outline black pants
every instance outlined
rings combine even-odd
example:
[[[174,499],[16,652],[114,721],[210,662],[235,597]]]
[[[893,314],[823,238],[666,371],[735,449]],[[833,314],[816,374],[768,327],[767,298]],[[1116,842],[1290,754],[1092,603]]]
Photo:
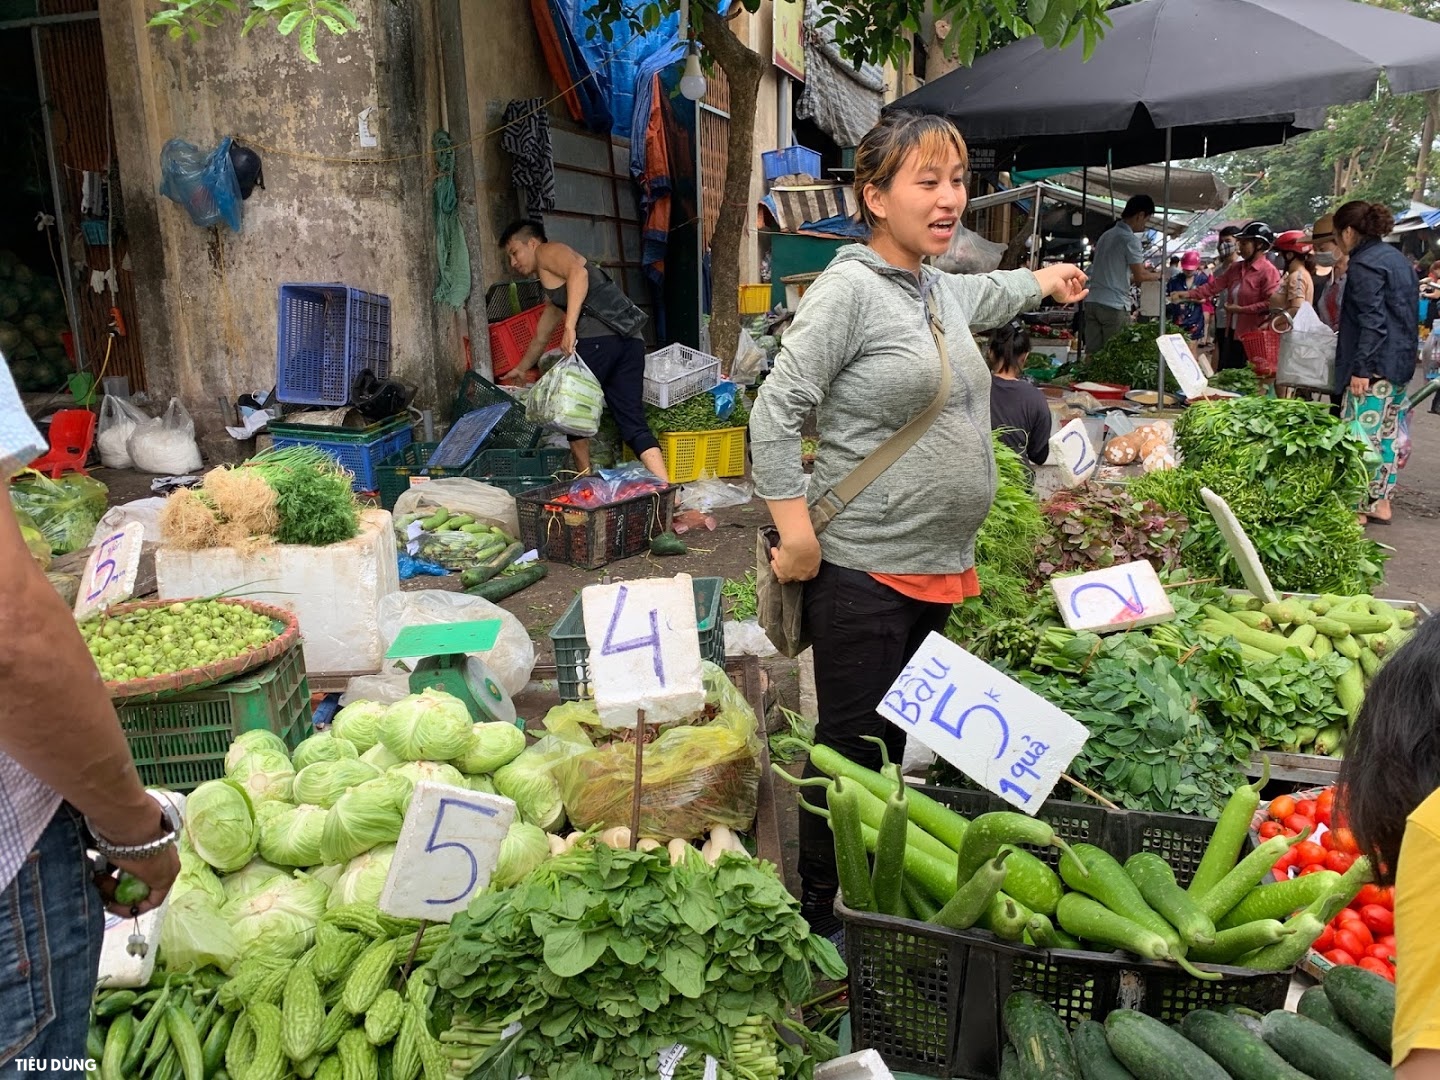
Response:
[[[1249,366],[1247,355],[1233,328],[1222,332],[1217,332],[1217,342],[1220,342],[1220,333],[1224,334],[1223,343],[1217,344],[1217,357],[1220,370],[1233,369],[1242,369]]]
[[[943,632],[952,606],[911,600],[865,573],[823,562],[817,577],[804,587],[805,618],[812,638],[818,707],[817,743],[835,749],[854,762],[877,771],[882,763],[879,748],[862,737],[875,736],[885,740],[891,761],[901,761],[907,734],[875,712],[877,706],[930,631]],[[826,821],[802,809],[799,813],[799,872],[808,889],[832,891],[837,883],[832,836]],[[815,789],[802,789],[810,802],[823,806],[823,794]],[[813,766],[807,766],[806,776],[819,775]]]
[[[646,422],[642,393],[645,359],[643,339],[607,335],[578,339],[576,352],[600,383],[608,406],[616,422],[622,439],[637,456],[660,445]]]

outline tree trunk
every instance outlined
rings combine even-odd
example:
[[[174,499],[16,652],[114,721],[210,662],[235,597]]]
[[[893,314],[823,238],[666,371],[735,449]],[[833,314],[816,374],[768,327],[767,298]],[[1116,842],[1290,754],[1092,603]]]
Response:
[[[730,92],[730,122],[728,126],[728,157],[722,202],[711,245],[712,311],[710,325],[710,345],[728,372],[736,350],[740,329],[738,301],[740,247],[747,218],[753,212],[750,202],[754,133],[759,87],[764,66],[760,57],[735,36],[728,22],[706,9],[698,37],[728,77]]]
[[[1440,91],[1431,91],[1425,94],[1426,112],[1420,140],[1412,200],[1424,203],[1429,180],[1431,149],[1437,133],[1437,116],[1440,116]]]

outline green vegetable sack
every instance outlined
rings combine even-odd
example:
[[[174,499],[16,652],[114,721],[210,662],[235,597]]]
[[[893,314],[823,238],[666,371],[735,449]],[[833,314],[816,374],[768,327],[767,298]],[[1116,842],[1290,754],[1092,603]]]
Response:
[[[242,787],[228,780],[215,780],[200,784],[186,800],[185,834],[193,850],[210,865],[221,872],[239,870],[252,858],[258,846],[258,831],[251,800]]]

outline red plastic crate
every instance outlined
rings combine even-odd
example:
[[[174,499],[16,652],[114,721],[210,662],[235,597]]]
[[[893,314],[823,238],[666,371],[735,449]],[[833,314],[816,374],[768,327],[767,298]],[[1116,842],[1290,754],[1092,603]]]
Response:
[[[503,377],[519,365],[536,334],[541,316],[547,305],[540,304],[512,317],[488,325],[492,363],[495,377]],[[563,330],[563,323],[558,325],[547,344],[547,348],[559,348]]]

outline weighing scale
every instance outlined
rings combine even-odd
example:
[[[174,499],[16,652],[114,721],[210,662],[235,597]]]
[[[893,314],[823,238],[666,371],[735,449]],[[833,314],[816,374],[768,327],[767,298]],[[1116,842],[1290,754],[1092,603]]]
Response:
[[[469,654],[486,652],[496,645],[502,625],[501,619],[409,626],[403,628],[385,655],[388,660],[410,661],[409,688],[413,694],[432,687],[448,693],[464,702],[476,723],[498,721],[520,724],[513,701],[482,660]]]

